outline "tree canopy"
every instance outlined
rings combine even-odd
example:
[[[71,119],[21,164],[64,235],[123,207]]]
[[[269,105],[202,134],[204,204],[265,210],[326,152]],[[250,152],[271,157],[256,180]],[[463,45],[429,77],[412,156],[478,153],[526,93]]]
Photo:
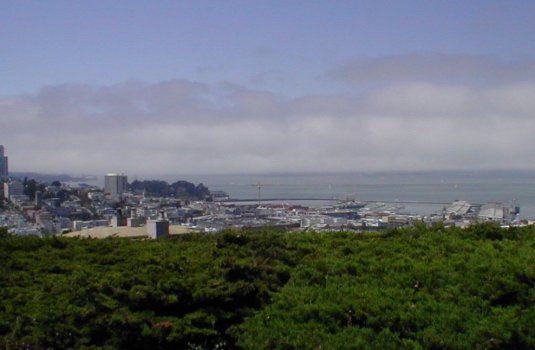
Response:
[[[169,185],[166,181],[156,180],[147,180],[141,181],[135,180],[130,185],[131,190],[135,192],[145,192],[147,195],[163,197],[175,197],[187,199],[206,199],[209,195],[209,189],[202,184],[196,185],[186,181],[177,181]]]
[[[378,233],[304,233],[264,230],[226,231],[217,235],[191,234],[160,240],[43,238],[0,235],[0,346],[4,348],[119,349],[384,349],[535,349],[535,231],[533,227],[505,229],[492,225],[480,225],[465,229],[421,226]]]

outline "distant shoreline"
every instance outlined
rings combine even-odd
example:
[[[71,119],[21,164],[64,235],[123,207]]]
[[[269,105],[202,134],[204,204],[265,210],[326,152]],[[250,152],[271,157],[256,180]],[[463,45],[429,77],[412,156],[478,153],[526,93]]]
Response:
[[[37,181],[46,182],[60,181],[61,182],[75,182],[94,181],[98,179],[96,175],[79,175],[57,174],[44,174],[32,172],[9,172],[11,177],[19,178],[23,179],[24,178],[33,179]]]

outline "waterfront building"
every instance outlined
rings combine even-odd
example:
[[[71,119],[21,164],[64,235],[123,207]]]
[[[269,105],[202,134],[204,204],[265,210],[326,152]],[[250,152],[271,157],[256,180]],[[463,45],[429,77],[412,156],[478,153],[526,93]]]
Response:
[[[489,203],[482,205],[480,209],[478,214],[478,218],[483,221],[491,221],[502,222],[510,216],[510,212],[508,208],[501,203]]]
[[[444,217],[447,219],[451,219],[460,218],[458,219],[465,217],[473,210],[473,206],[469,203],[466,201],[461,200],[457,200],[447,206],[444,210]]]
[[[127,176],[122,174],[110,173],[105,175],[105,184],[104,193],[109,194],[111,198],[116,199],[120,197],[127,189]]]
[[[2,145],[0,145],[0,180],[3,179],[7,178],[9,174],[8,169],[8,158],[4,153],[4,146]]]

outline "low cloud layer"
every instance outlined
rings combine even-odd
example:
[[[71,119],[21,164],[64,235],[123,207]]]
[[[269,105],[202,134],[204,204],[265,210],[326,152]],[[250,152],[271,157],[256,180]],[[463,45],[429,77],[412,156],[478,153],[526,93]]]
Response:
[[[385,83],[415,81],[431,81],[445,83],[459,83],[471,85],[477,85],[493,83],[526,82],[535,81],[535,60],[508,61],[499,59],[493,57],[455,54],[415,54],[389,56],[372,59],[361,59],[338,66],[327,74],[330,78],[352,84],[373,83]]]
[[[348,171],[535,168],[535,156],[530,147],[535,129],[535,74],[532,63],[510,65],[482,60],[481,67],[470,59],[454,62],[437,56],[418,70],[419,57],[387,58],[351,66],[340,66],[332,75],[356,83],[357,88],[342,95],[307,95],[297,98],[289,98],[275,92],[255,90],[227,82],[211,85],[193,81],[171,80],[154,84],[133,81],[111,86],[66,85],[45,87],[34,94],[0,98],[0,143],[5,145],[12,171],[26,171],[98,174],[114,171],[140,176],[170,174]],[[380,81],[385,84],[366,90],[358,83]],[[465,84],[460,81],[466,78],[478,84]],[[457,78],[445,83],[449,75]]]

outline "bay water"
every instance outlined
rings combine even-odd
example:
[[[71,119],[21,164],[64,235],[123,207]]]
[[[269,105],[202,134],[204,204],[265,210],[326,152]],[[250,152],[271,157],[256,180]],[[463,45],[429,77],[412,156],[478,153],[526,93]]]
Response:
[[[492,202],[499,202],[509,206],[520,206],[522,218],[530,219],[535,218],[535,170],[494,170],[492,171],[444,171],[422,172],[403,172],[304,174],[249,174],[227,175],[202,175],[166,176],[165,180],[172,182],[181,179],[196,183],[201,182],[212,190],[223,190],[233,199],[257,199],[259,195],[258,188],[260,184],[260,197],[264,199],[270,198],[279,199],[281,203],[286,199],[302,199],[303,204],[321,206],[339,199],[351,198],[357,200],[399,203],[408,202],[423,202],[421,203],[404,203],[405,211],[417,214],[430,214],[440,212],[446,203],[450,203],[455,200],[464,200],[472,203],[482,204]],[[323,201],[306,201],[313,198],[324,199]]]
[[[280,199],[273,202],[321,206],[329,205],[340,199],[350,199],[404,204],[406,212],[423,215],[427,214],[440,213],[446,204],[460,199],[475,204],[498,202],[508,206],[520,206],[520,217],[526,219],[535,219],[535,170],[486,170],[484,171],[446,171],[400,172],[350,173],[318,173],[298,174],[294,173],[214,175],[189,175],[183,174],[146,177],[129,175],[130,182],[136,178],[140,180],[159,179],[170,183],[180,180],[185,180],[196,184],[202,183],[213,191],[218,190],[225,191],[232,199],[250,199],[252,203],[257,201],[259,195],[258,186],[260,185],[260,199]],[[94,184],[103,187],[103,175]],[[402,202],[421,202],[420,204]]]

